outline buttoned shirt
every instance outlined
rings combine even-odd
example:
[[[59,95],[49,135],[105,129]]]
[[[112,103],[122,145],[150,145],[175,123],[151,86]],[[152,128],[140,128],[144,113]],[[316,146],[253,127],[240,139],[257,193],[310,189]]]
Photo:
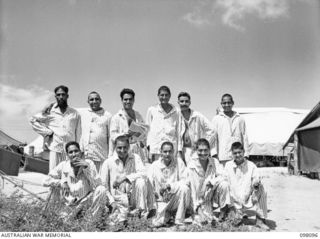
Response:
[[[203,138],[207,139],[210,143],[210,145],[213,145],[215,133],[212,124],[207,118],[197,111],[191,110],[190,118],[187,122],[188,128],[188,132],[191,142],[191,147],[194,147],[198,139]],[[181,111],[178,112],[179,116],[179,121],[178,130],[179,134],[178,143],[178,150],[181,151],[183,147],[183,136],[186,131],[186,128],[185,119],[182,114]]]
[[[114,151],[115,139],[119,136],[128,133],[129,129],[129,126],[125,110],[121,109],[111,118],[110,127],[110,146],[109,155],[110,157],[113,153]],[[136,111],[134,111],[135,113],[135,118],[136,116],[135,122],[140,123],[144,123],[144,121],[140,113]]]
[[[160,150],[161,144],[165,141],[169,141],[173,143],[175,147],[175,151],[177,151],[178,139],[178,114],[175,106],[171,105],[172,107],[171,111],[167,114],[160,104],[148,108],[146,119],[147,123],[150,128],[147,139],[147,143],[150,147],[150,154],[160,154]]]
[[[192,159],[189,162],[187,169],[187,173],[188,179],[190,183],[191,189],[191,195],[193,204],[193,208],[196,209],[199,205],[206,190],[206,185],[210,182],[214,187],[220,180],[226,180],[226,177],[221,165],[217,159],[209,157],[208,160],[208,164],[205,172],[203,168],[198,159],[197,155],[193,155]]]
[[[146,170],[144,165],[139,155],[135,154],[129,154],[124,164],[122,160],[118,156],[115,152],[110,158],[103,163],[102,168],[100,173],[103,185],[110,191],[112,195],[115,195],[115,190],[112,186],[117,179],[125,177],[132,183],[139,178],[146,177]]]
[[[86,168],[82,167],[81,166],[76,176],[73,167],[71,166],[70,159],[62,162],[49,172],[48,177],[44,182],[44,186],[59,186],[65,183],[69,186],[70,192],[70,196],[76,200],[80,200],[96,189],[100,185],[102,185],[101,179],[98,174],[95,166],[91,160],[86,159],[85,161],[89,164]],[[109,200],[113,200],[112,197],[109,196]]]
[[[90,108],[79,112],[81,116],[82,133],[80,143],[81,148],[85,155],[85,157],[94,161],[103,162],[108,156],[108,152],[109,148],[108,144],[109,138],[109,126],[111,114],[103,109],[98,111],[94,111]]]
[[[241,204],[245,204],[252,193],[253,187],[254,184],[260,182],[260,177],[258,173],[256,165],[252,162],[245,159],[243,163],[238,166],[233,160],[226,163],[225,167],[225,171],[230,185],[230,194],[233,199],[237,202]]]
[[[245,121],[237,112],[231,118],[226,115],[221,111],[218,115],[214,116],[212,121],[213,125],[213,128],[216,133],[214,148],[212,150],[212,155],[218,154],[219,161],[228,161],[232,160],[232,156],[231,147],[232,143],[239,142],[243,144],[245,151],[245,156],[249,156],[249,146],[247,133]]]
[[[164,164],[162,157],[161,157],[156,161],[152,163],[148,170],[148,177],[153,187],[155,192],[157,192],[159,196],[160,194],[160,189],[164,188],[167,184],[168,184],[173,187],[177,182],[185,181],[186,179],[186,168],[184,162],[179,158],[174,158],[168,166]]]
[[[30,122],[34,130],[38,133],[43,136],[53,135],[51,139],[48,143],[48,147],[50,151],[58,152],[60,153],[64,151],[64,146],[67,142],[71,141],[75,141],[79,142],[81,135],[81,121],[79,113],[74,109],[68,106],[66,110],[63,114],[55,102],[49,114],[40,113],[30,118]]]

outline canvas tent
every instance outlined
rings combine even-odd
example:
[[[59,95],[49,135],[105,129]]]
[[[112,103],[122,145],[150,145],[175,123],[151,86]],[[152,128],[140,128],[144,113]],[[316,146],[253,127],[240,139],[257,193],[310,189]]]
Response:
[[[285,156],[288,154],[283,151],[283,147],[292,132],[302,120],[306,115],[308,111],[306,110],[293,109],[276,107],[274,108],[266,107],[261,108],[235,108],[235,112],[236,111],[245,119],[248,135],[250,155],[265,156]]]
[[[302,121],[291,134],[288,140],[284,146],[285,149],[293,145],[293,162],[294,171],[297,172],[301,171],[308,172],[320,172],[320,101]]]
[[[0,146],[6,146],[15,145],[17,146],[22,144],[23,143],[13,138],[5,133],[1,130],[0,131]]]

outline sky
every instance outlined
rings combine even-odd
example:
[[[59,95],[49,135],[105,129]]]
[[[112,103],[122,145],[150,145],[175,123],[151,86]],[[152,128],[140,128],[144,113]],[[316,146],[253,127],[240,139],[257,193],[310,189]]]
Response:
[[[235,107],[284,107],[310,110],[319,102],[320,82],[320,1],[314,0],[139,0],[0,0],[0,129],[19,140],[30,143],[36,136],[28,122],[28,118],[39,111],[47,104],[54,101],[53,89],[60,84],[67,85],[70,89],[69,105],[73,107],[87,107],[87,96],[90,91],[98,91],[102,98],[102,106],[114,115],[121,107],[119,92],[124,88],[131,88],[136,92],[135,109],[145,116],[148,107],[158,103],[157,90],[161,85],[168,85],[172,92],[171,102],[177,106],[177,96],[180,91],[188,91],[191,95],[192,107],[202,113],[211,120],[214,115],[224,93],[231,93],[235,101]]]

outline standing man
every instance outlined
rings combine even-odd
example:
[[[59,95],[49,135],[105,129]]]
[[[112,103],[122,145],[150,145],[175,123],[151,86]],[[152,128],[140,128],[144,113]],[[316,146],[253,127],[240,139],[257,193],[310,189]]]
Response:
[[[79,141],[81,134],[81,122],[79,113],[74,109],[68,106],[67,102],[68,96],[68,87],[61,85],[56,87],[54,91],[55,93],[56,102],[45,111],[36,115],[30,118],[30,122],[34,130],[38,133],[44,137],[47,146],[50,152],[49,155],[49,171],[56,167],[60,162],[65,160],[64,143],[71,141]]]
[[[223,220],[226,214],[230,200],[230,194],[228,181],[220,164],[217,159],[210,156],[210,144],[206,139],[200,138],[196,143],[196,154],[194,154],[188,165],[188,180],[190,180],[193,209],[196,215],[194,223],[200,224],[207,222],[214,222],[217,220],[213,213],[215,208],[219,208],[220,210],[219,220]]]
[[[127,135],[130,140],[130,148],[131,152],[139,155],[143,161],[146,161],[146,148],[145,148],[147,133],[147,127],[144,123],[144,121],[140,113],[134,110],[133,107],[135,99],[135,93],[132,89],[128,89],[124,88],[120,93],[121,100],[122,102],[123,108],[120,110],[112,117],[110,125],[110,150],[109,155],[111,156],[114,152],[115,140],[118,136],[123,135]],[[135,126],[142,130],[141,132],[137,132],[130,130]]]
[[[232,110],[234,104],[233,97],[229,94],[224,94],[221,99],[221,105],[223,109],[223,112],[219,112],[219,114],[213,117],[212,121],[214,130],[217,134],[216,135],[215,146],[210,154],[214,155],[218,155],[219,160],[221,164],[225,165],[227,161],[232,160],[232,156],[231,147],[232,143],[237,141],[241,142],[244,146],[246,154],[245,156],[248,156],[249,148],[248,139],[245,121],[238,113]]]
[[[98,221],[101,217],[103,211],[106,204],[115,206],[114,200],[110,194],[102,184],[101,180],[95,168],[95,166],[91,160],[84,159],[78,143],[73,141],[67,143],[65,147],[68,160],[62,162],[49,172],[48,178],[44,182],[44,186],[49,186],[57,190],[53,190],[53,193],[59,193],[54,197],[63,200],[67,210],[63,212],[67,219],[72,219],[79,213],[88,207],[95,221]]]
[[[264,229],[270,229],[266,224],[267,212],[267,195],[264,188],[259,175],[256,165],[252,162],[247,160],[244,156],[245,152],[243,146],[240,142],[236,142],[232,144],[231,148],[233,156],[233,160],[226,163],[225,168],[226,174],[227,174],[230,186],[231,201],[236,210],[241,212],[239,214],[246,213],[248,209],[253,209],[256,213],[256,225]]]
[[[195,145],[198,139],[203,138],[207,139],[210,143],[211,147],[213,145],[214,137],[214,131],[210,121],[200,113],[191,109],[190,108],[191,101],[191,97],[189,93],[185,92],[180,92],[178,96],[178,103],[180,107],[179,116],[179,127],[178,150],[182,158],[187,165],[191,157],[195,150]]]
[[[174,147],[172,143],[168,141],[161,144],[161,155],[158,161],[153,162],[148,170],[148,177],[154,189],[155,196],[158,202],[157,216],[153,221],[153,226],[158,227],[165,225],[169,220],[171,216],[175,215],[175,224],[179,226],[183,225],[185,217],[186,211],[191,205],[191,201],[190,188],[186,180],[186,168],[183,161],[179,158],[174,157]]]
[[[80,111],[82,127],[82,133],[80,143],[81,148],[86,158],[92,160],[94,163],[99,174],[103,162],[108,158],[109,142],[109,125],[111,114],[101,107],[101,103],[102,101],[100,95],[94,91],[88,94],[88,103],[91,108]]]
[[[156,160],[160,157],[160,147],[164,141],[169,141],[173,143],[175,149],[177,149],[178,141],[178,114],[175,106],[169,103],[171,95],[170,89],[166,86],[161,86],[158,90],[158,97],[160,103],[158,105],[149,107],[146,118],[147,124],[149,125],[150,129],[147,140],[147,144],[149,148],[149,159],[150,163]]]
[[[137,154],[129,153],[130,146],[128,136],[122,135],[115,138],[115,153],[107,160],[103,163],[100,175],[103,183],[107,189],[112,195],[117,203],[121,205],[122,211],[121,221],[125,221],[128,214],[131,209],[137,209],[142,215],[147,216],[151,210],[155,210],[155,201],[151,184],[147,178],[145,167],[141,159]]]

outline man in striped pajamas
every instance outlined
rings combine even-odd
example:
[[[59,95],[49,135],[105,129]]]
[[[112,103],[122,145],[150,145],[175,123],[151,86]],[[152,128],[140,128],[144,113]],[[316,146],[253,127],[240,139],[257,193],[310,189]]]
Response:
[[[122,135],[115,138],[115,152],[109,159],[104,162],[100,173],[102,181],[106,188],[112,194],[119,206],[118,209],[121,211],[119,215],[120,218],[118,222],[125,221],[128,214],[131,209],[135,210],[139,214],[146,217],[150,216],[155,210],[155,201],[152,187],[146,175],[146,169],[139,155],[133,153],[129,153],[130,146],[128,136]]]
[[[235,209],[242,214],[250,213],[249,209],[254,210],[256,214],[256,225],[264,229],[269,229],[264,220],[267,218],[267,193],[266,193],[258,173],[256,165],[252,162],[247,160],[244,156],[244,149],[243,145],[239,142],[232,143],[231,149],[233,156],[233,160],[226,163],[225,169],[228,179],[230,186],[230,191],[231,201]]]
[[[59,195],[54,195],[55,199],[59,198],[62,200],[66,210],[63,211],[63,215],[66,220],[76,217],[81,212],[88,209],[91,214],[94,221],[99,221],[106,204],[115,207],[114,200],[111,195],[102,184],[101,180],[96,170],[94,163],[90,160],[84,159],[78,143],[74,141],[66,143],[65,149],[67,153],[68,160],[62,162],[52,170],[49,173],[48,177],[44,182],[44,186],[51,186],[54,190],[52,192]]]
[[[152,163],[148,171],[148,177],[154,189],[155,196],[158,202],[158,206],[156,218],[153,221],[153,226],[158,227],[165,225],[175,213],[175,224],[178,226],[183,226],[186,212],[187,209],[190,208],[191,202],[190,188],[186,180],[186,168],[182,159],[174,157],[174,147],[172,143],[168,141],[162,143],[160,150],[161,154],[160,159]]]
[[[229,185],[222,167],[217,159],[210,156],[210,144],[206,139],[200,138],[196,143],[196,152],[188,163],[188,180],[190,181],[191,189],[191,193],[194,213],[196,214],[194,218],[194,223],[201,224],[208,222],[214,223],[218,220],[223,220],[226,215],[227,210],[230,203],[230,198]],[[219,218],[215,218],[214,211],[215,208],[220,209]]]
[[[111,116],[111,114],[103,108],[102,109],[101,104],[102,100],[99,93],[93,91],[89,93],[88,98],[88,103],[90,108],[79,111],[81,117],[82,133],[80,143],[81,148],[84,153],[86,159],[91,159],[95,165],[99,174],[102,165],[104,161],[108,158],[109,146],[109,127]]]

